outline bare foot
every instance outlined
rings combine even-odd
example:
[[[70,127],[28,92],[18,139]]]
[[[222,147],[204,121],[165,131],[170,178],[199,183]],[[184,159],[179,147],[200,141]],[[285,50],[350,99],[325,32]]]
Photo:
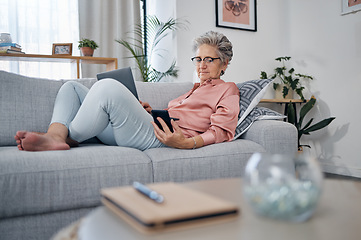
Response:
[[[66,144],[68,144],[71,148],[74,147],[78,147],[79,145],[79,143],[78,142],[74,140],[69,137],[66,139]]]
[[[24,150],[21,144],[21,140],[20,136],[16,135],[14,137],[16,141],[18,149],[20,150]]]
[[[18,145],[18,149],[20,150],[33,151],[37,151],[60,150],[66,150],[70,149],[70,146],[62,139],[61,138],[51,134],[41,134],[32,132],[24,131],[18,131],[14,137]]]

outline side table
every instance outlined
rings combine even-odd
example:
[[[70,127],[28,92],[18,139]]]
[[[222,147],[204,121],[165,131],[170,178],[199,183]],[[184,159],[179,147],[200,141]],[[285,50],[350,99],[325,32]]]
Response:
[[[98,207],[80,222],[77,222],[65,229],[60,231],[53,239],[58,240],[74,239],[63,235],[66,231],[73,233],[73,236],[83,240],[96,240],[101,239],[114,240],[118,239],[157,240],[205,239],[210,240],[217,240],[221,239],[234,240],[244,239],[261,240],[277,240],[282,239],[303,240],[307,239],[328,240],[337,240],[341,239],[354,240],[359,240],[361,235],[361,182],[346,180],[324,180],[324,186],[322,195],[318,206],[313,216],[308,221],[300,223],[293,223],[265,218],[255,215],[248,205],[244,201],[242,195],[242,180],[238,178],[236,179],[220,179],[200,181],[185,183],[185,186],[220,197],[239,204],[241,210],[241,214],[236,220],[207,226],[167,232],[158,233],[153,235],[145,235],[137,231],[122,220],[110,211],[104,207]]]
[[[294,109],[295,109],[295,119],[297,119],[297,117],[296,104],[299,103],[299,104],[307,102],[307,100],[297,99],[261,99],[260,103],[272,103],[285,104],[284,115],[287,116],[288,114],[289,103],[290,104],[292,104]],[[285,120],[286,122],[286,119]]]

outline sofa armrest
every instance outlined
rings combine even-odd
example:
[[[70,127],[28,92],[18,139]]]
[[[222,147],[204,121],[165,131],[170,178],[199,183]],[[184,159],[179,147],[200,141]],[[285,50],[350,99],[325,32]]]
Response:
[[[255,121],[245,134],[241,137],[244,139],[250,140],[255,142],[263,146],[267,152],[271,153],[290,154],[296,154],[298,145],[297,141],[298,135],[297,130],[295,126],[289,123],[283,121],[275,120],[258,120],[260,121]]]

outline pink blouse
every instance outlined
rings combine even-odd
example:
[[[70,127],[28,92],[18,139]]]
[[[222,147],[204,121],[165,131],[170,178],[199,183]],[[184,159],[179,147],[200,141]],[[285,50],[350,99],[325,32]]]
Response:
[[[168,110],[171,117],[177,118],[181,119],[177,123],[186,137],[190,137],[200,135],[204,141],[204,145],[233,140],[238,119],[239,109],[239,90],[235,83],[231,82],[225,82],[220,79],[213,79],[205,81],[201,86],[199,83],[194,84],[194,88],[187,93],[169,102],[167,110]]]

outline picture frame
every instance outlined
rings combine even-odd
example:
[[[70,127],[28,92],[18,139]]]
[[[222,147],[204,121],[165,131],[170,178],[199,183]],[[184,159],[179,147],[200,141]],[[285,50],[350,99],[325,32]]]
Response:
[[[250,31],[257,32],[257,9],[256,11],[257,1],[255,0],[215,0],[216,8],[216,27],[221,27],[242,30]]]
[[[55,43],[53,44],[52,55],[72,55],[72,43]]]
[[[341,0],[342,2],[342,8],[341,15],[345,15],[347,14],[354,13],[361,10],[361,0]]]

